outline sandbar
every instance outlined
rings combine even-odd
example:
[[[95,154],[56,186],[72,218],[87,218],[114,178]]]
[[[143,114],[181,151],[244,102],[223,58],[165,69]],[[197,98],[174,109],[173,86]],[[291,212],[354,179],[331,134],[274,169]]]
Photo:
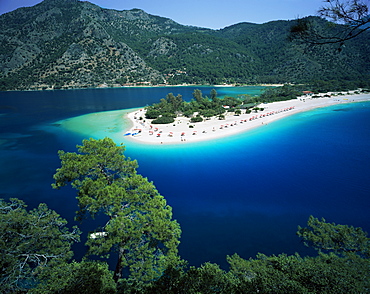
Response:
[[[132,140],[144,144],[183,144],[218,139],[227,136],[235,135],[239,133],[248,131],[254,128],[265,126],[272,122],[297,113],[323,107],[344,103],[350,103],[364,101],[370,101],[370,94],[357,94],[351,93],[344,95],[338,95],[334,93],[330,93],[330,98],[327,92],[325,97],[323,93],[318,99],[311,96],[302,96],[292,100],[268,103],[258,105],[264,111],[253,111],[247,115],[243,109],[241,115],[236,115],[232,112],[226,112],[225,119],[219,120],[216,116],[202,122],[192,123],[189,118],[183,117],[177,117],[174,123],[168,124],[152,124],[152,120],[145,118],[145,109],[143,108],[125,114],[125,118],[130,121],[130,127],[121,134],[125,139]]]

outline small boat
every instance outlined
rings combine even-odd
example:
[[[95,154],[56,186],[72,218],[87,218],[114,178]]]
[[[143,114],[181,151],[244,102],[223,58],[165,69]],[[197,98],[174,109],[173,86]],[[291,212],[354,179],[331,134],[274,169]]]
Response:
[[[124,134],[124,136],[132,135],[130,134],[132,133],[128,133]]]

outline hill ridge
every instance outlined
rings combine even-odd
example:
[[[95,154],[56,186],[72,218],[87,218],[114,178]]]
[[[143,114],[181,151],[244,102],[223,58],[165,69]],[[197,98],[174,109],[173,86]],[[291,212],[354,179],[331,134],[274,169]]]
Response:
[[[349,43],[344,51],[339,54],[334,46],[323,46],[319,48],[308,48],[288,41],[289,30],[294,21],[277,21],[260,24],[244,22],[218,30],[181,25],[169,18],[148,14],[141,9],[121,10],[105,9],[86,1],[70,0],[46,0],[34,6],[15,10],[0,16],[0,90],[56,89],[130,85],[206,84],[239,83],[300,83],[320,79],[355,80],[368,78],[370,71],[370,47],[367,41],[368,34]]]

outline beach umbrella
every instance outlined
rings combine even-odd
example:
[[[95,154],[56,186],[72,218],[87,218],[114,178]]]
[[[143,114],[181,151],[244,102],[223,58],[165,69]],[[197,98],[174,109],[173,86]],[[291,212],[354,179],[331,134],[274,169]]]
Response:
[[[157,137],[160,137],[161,134],[159,133],[158,132]]]
[[[185,134],[185,132],[183,132],[182,131],[181,136],[184,136]]]

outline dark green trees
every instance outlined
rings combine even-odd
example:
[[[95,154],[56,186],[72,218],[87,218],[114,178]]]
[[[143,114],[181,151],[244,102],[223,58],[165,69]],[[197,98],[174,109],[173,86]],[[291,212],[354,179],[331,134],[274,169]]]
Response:
[[[232,99],[234,105],[240,105],[242,102],[235,98],[228,97],[224,99],[218,99],[216,90],[212,89],[210,93],[211,98],[205,97],[199,89],[193,91],[193,99],[189,102],[182,101],[182,95],[175,96],[171,93],[167,94],[166,99],[161,99],[161,101],[150,106],[146,107],[146,118],[153,119],[152,123],[159,124],[172,123],[178,115],[182,115],[189,117],[195,116],[192,122],[198,122],[203,121],[202,117],[207,118],[221,114],[225,112],[222,105],[229,105],[229,103]]]
[[[155,119],[151,122],[154,124],[166,124],[174,122],[174,119],[177,115],[182,109],[183,103],[184,103],[181,95],[174,96],[171,92],[166,97],[166,99],[162,99],[159,103],[154,104],[151,106],[147,107],[146,118],[151,119]]]
[[[264,93],[262,93],[259,99],[260,102],[267,102],[284,101],[292,99],[296,99],[297,97],[302,95],[302,91],[300,91],[296,87],[289,85],[283,85],[285,86],[267,89]]]
[[[41,204],[36,208],[30,211],[26,211],[26,206],[23,201],[16,199],[10,199],[10,202],[0,201],[0,251],[1,255],[0,262],[0,288],[3,293],[15,293],[19,291],[25,291],[36,286],[40,282],[39,276],[53,271],[70,259],[73,255],[71,249],[71,245],[75,242],[79,241],[79,231],[76,227],[70,232],[65,226],[67,222],[63,219],[54,211],[49,209],[45,204]]]
[[[40,275],[41,281],[34,290],[33,288],[31,294],[49,294],[53,293],[58,294],[89,294],[93,293],[102,294],[112,294],[117,293],[117,286],[113,279],[113,274],[108,268],[108,264],[104,262],[83,260],[85,261],[79,262],[64,263],[57,267]]]
[[[351,254],[355,254],[362,257],[369,258],[370,256],[370,240],[365,232],[359,227],[355,228],[350,226],[331,223],[327,223],[324,218],[320,220],[311,216],[308,221],[308,226],[304,228],[298,227],[298,231],[297,234],[303,239],[306,246],[312,247],[322,252],[333,252],[336,254],[347,256]]]
[[[311,246],[320,251],[317,257],[302,257],[298,254],[292,255],[281,254],[276,256],[268,256],[258,253],[257,258],[246,260],[236,254],[227,258],[231,268],[229,272],[234,278],[236,293],[344,293],[367,293],[370,286],[370,266],[369,253],[370,240],[362,229],[343,225],[336,225],[310,216],[307,227],[303,228],[299,227],[297,234],[304,240],[306,245]]]
[[[291,29],[292,37],[311,45],[339,44],[342,47],[346,41],[353,39],[362,34],[369,29],[370,18],[369,17],[369,2],[365,0],[326,0],[324,5],[318,10],[318,14],[322,17],[330,21],[331,23],[325,27],[325,29],[320,28],[317,23],[307,18],[298,19],[296,24]],[[338,24],[345,24],[339,26]]]
[[[78,146],[78,153],[67,153],[60,151],[61,166],[54,176],[55,181],[54,188],[59,188],[70,183],[78,192],[79,212],[78,217],[81,219],[89,215],[93,218],[98,212],[107,215],[107,221],[90,236],[87,242],[91,254],[106,256],[113,252],[119,253],[115,274],[115,281],[122,277],[122,269],[127,268],[130,273],[130,278],[139,281],[150,281],[161,275],[163,270],[169,265],[178,262],[177,248],[181,231],[177,222],[173,220],[171,208],[166,203],[165,199],[159,194],[154,185],[145,178],[136,173],[137,162],[126,158],[123,154],[125,147],[116,145],[110,138],[99,140],[84,140],[82,146]]]
[[[171,269],[157,281],[153,282],[146,293],[261,293],[281,294],[292,293],[330,293],[334,294],[343,293],[368,293],[370,288],[370,260],[364,254],[369,246],[369,239],[361,228],[356,228],[328,223],[323,220],[320,221],[314,217],[310,217],[306,228],[299,228],[298,234],[305,240],[319,249],[333,251],[327,255],[321,251],[317,256],[302,257],[298,254],[291,255],[283,254],[269,256],[259,253],[256,258],[244,259],[237,254],[226,257],[230,266],[228,271],[221,270],[218,265],[206,263],[199,267],[192,267],[186,271],[179,269]]]

